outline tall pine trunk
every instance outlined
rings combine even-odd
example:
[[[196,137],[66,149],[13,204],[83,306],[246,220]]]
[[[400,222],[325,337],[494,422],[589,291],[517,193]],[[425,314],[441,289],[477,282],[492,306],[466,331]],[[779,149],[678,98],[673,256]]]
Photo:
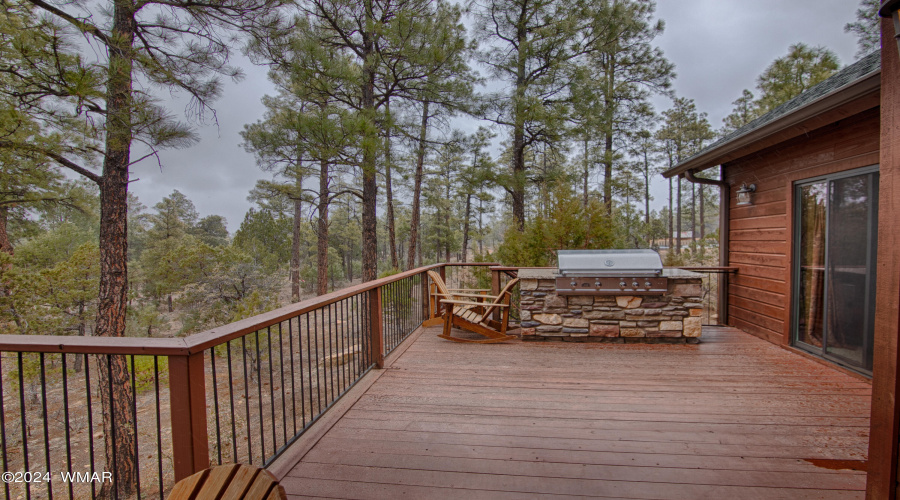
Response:
[[[447,201],[451,200],[451,188],[452,190],[451,180],[452,166],[448,163],[446,174],[445,191],[444,196]],[[447,231],[447,237],[451,232],[450,224],[451,212],[451,207],[447,206],[443,215],[445,231]],[[450,262],[451,248],[450,238],[445,238],[445,257],[444,262]]]
[[[466,198],[464,218],[463,231],[462,254],[461,262],[467,262],[467,252],[469,241],[469,234],[471,206],[471,200],[472,194],[467,192]]]
[[[301,293],[300,286],[300,259],[301,239],[302,217],[302,202],[300,196],[302,189],[302,176],[298,175],[295,184],[295,196],[293,199],[293,221],[292,242],[290,266],[290,273],[292,302],[299,302]]]
[[[329,246],[328,223],[330,199],[329,182],[329,163],[325,160],[321,160],[320,165],[319,188],[317,231],[317,295],[327,294],[328,250]]]
[[[479,206],[478,229],[478,236],[479,254],[484,256],[483,241],[483,233],[484,235],[483,226],[483,216],[484,212],[483,205],[484,201],[483,198],[479,197]]]
[[[517,124],[514,131],[513,144],[514,153],[512,169],[512,182],[513,186],[510,193],[512,204],[512,212],[514,224],[519,231],[524,231],[525,217],[525,184],[524,179],[525,173],[524,150],[524,124]]]
[[[423,104],[419,138],[414,176],[414,185],[410,225],[410,238],[407,256],[407,269],[411,269],[415,268],[416,248],[419,242],[420,206],[422,184],[424,172],[424,162],[426,149],[427,131],[429,116],[429,101],[426,100]]]
[[[9,239],[7,229],[8,221],[9,207],[5,205],[0,207],[0,252],[6,253],[10,256],[14,254],[14,249]],[[10,300],[9,307],[17,328],[21,331],[25,324],[19,313],[16,309],[14,303]],[[10,291],[5,283],[0,283],[0,295],[7,297],[10,295]],[[6,268],[12,266],[11,262]]]
[[[611,131],[604,132],[604,175],[603,200],[607,215],[612,215],[612,186],[613,164],[613,137]]]
[[[583,207],[586,211],[589,201],[589,188],[588,184],[589,178],[589,161],[588,157],[589,145],[587,133],[586,132],[583,141],[583,149],[584,147],[583,156],[584,154],[583,161],[582,185],[583,191]]]
[[[0,206],[0,251],[12,255],[14,254],[13,247],[9,238],[7,226],[8,226],[9,206],[5,205]]]
[[[387,202],[387,219],[389,240],[388,244],[392,269],[400,270],[400,265],[398,259],[395,224],[395,218],[392,188],[392,173],[391,169],[392,165],[391,136],[391,119],[389,107],[389,103],[386,104],[385,147],[385,183]]]
[[[677,182],[677,198],[676,233],[676,244],[675,248],[676,254],[680,254],[682,246],[682,193],[681,178],[679,175]]]
[[[513,221],[518,231],[524,232],[525,222],[525,119],[525,98],[524,93],[526,85],[525,79],[527,54],[526,50],[528,31],[525,24],[526,20],[520,16],[516,32],[516,38],[518,50],[516,65],[516,75],[513,102],[514,111],[513,122],[513,140],[512,179],[510,188],[508,189],[511,199]]]
[[[133,45],[136,29],[132,3],[127,0],[115,0],[113,6],[108,68],[105,154],[100,182],[100,278],[97,323],[97,336],[124,337],[126,322],[127,280],[127,189],[129,178],[130,150],[132,139],[132,91]],[[116,488],[120,495],[130,495],[136,490],[137,466],[134,454],[136,439],[131,408],[134,392],[124,356],[98,355],[99,372],[98,377],[101,398],[107,466],[105,470],[114,471],[117,485],[104,484],[100,494],[114,497],[109,488]]]
[[[364,80],[362,88],[362,98],[361,105],[367,124],[364,136],[362,161],[362,281],[367,282],[376,279],[377,275],[377,154],[377,133],[375,129],[376,118],[375,95],[375,85],[374,34],[370,32],[363,32],[363,50],[361,56],[363,63],[362,71]]]
[[[606,85],[604,105],[604,119],[605,123],[604,138],[604,186],[603,199],[605,206],[607,215],[612,215],[612,186],[613,164],[614,151],[613,150],[613,127],[614,115],[613,102],[611,97],[614,93],[616,60],[614,56],[610,54],[606,74]]]
[[[644,167],[643,174],[644,186],[645,224],[649,230],[650,221],[649,202],[650,195],[649,193],[650,171],[649,159],[647,157],[647,153],[645,149],[644,154]]]
[[[692,248],[696,242],[696,224],[697,220],[696,215],[696,209],[697,205],[696,198],[696,186],[692,181],[691,184],[691,232]]]
[[[673,240],[673,183],[672,178],[668,178],[668,183],[668,246],[670,252],[673,248],[674,243]]]
[[[702,241],[705,237],[705,218],[704,214],[705,210],[705,199],[704,186],[702,183],[699,187],[699,222],[700,240]]]

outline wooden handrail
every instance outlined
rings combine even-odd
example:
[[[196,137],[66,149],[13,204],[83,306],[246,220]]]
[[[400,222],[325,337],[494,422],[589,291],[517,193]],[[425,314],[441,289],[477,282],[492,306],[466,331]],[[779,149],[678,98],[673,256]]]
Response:
[[[679,269],[698,272],[711,272],[734,273],[738,272],[739,268],[732,266],[717,267],[713,266],[672,266],[669,268]]]
[[[455,267],[474,266],[498,266],[501,264],[494,262],[451,262],[447,263],[436,264],[439,266]],[[418,268],[423,270],[424,268]]]
[[[66,353],[99,354],[128,355],[187,355],[191,353],[185,338],[151,338],[129,337],[94,337],[39,335],[0,335],[0,351],[19,352]]]
[[[56,336],[50,335],[0,335],[0,351],[19,352],[69,353],[134,355],[181,356],[198,353],[242,336],[339,301],[427,271],[445,266],[471,266],[480,267],[495,266],[497,263],[438,263],[402,272],[397,274],[352,286],[231,323],[182,338],[107,337]]]
[[[513,271],[525,269],[558,269],[554,266],[505,266],[495,265],[491,267],[491,270],[504,271]]]

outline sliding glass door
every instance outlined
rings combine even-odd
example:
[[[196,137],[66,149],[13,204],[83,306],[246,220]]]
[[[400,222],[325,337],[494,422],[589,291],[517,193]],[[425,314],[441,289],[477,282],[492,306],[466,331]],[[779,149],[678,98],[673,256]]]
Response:
[[[878,177],[877,166],[814,179],[797,184],[795,190],[795,250],[793,326],[795,346],[865,373],[871,373],[875,282],[875,255],[877,243]]]

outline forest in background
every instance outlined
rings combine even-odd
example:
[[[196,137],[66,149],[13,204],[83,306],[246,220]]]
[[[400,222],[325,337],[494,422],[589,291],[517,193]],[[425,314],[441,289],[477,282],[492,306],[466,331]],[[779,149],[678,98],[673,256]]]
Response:
[[[93,4],[64,8],[39,1],[3,1],[0,59],[0,330],[4,333],[135,336],[182,335],[223,324],[358,281],[438,261],[498,261],[508,265],[553,265],[557,248],[662,248],[668,265],[713,264],[717,255],[718,189],[675,179],[662,209],[651,210],[650,184],[665,170],[833,74],[841,64],[828,48],[793,44],[758,77],[755,93],[745,89],[720,127],[714,127],[692,101],[671,92],[675,69],[653,42],[665,29],[652,1],[496,0],[462,5],[428,0],[371,1],[303,0],[292,4],[262,0],[184,10],[169,2],[110,2],[109,12],[93,11]],[[237,36],[257,63],[267,65],[278,93],[264,98],[265,118],[245,126],[242,145],[272,177],[248,188],[253,207],[233,229],[218,215],[200,216],[191,201],[177,190],[147,207],[128,191],[128,168],[166,148],[189,147],[197,140],[190,126],[173,115],[155,95],[164,90],[189,94],[195,121],[212,113],[222,78],[238,78],[241,70],[227,64]],[[858,35],[861,56],[878,47],[876,2],[865,0],[846,30]],[[669,97],[672,106],[658,113],[649,103],[655,94]],[[475,132],[453,128],[463,122],[480,124]]]

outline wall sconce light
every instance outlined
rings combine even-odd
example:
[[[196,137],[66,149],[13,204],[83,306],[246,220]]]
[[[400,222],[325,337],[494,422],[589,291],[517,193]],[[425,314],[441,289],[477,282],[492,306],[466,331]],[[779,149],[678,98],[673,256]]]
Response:
[[[750,184],[749,186],[745,183],[743,183],[737,192],[737,206],[745,206],[752,205],[751,197],[751,193],[755,192],[756,188],[756,184]]]
[[[880,16],[885,18],[892,17],[895,31],[895,39],[898,45],[898,50],[900,50],[900,14],[897,13],[900,11],[900,0],[886,0],[881,6],[878,12]]]

